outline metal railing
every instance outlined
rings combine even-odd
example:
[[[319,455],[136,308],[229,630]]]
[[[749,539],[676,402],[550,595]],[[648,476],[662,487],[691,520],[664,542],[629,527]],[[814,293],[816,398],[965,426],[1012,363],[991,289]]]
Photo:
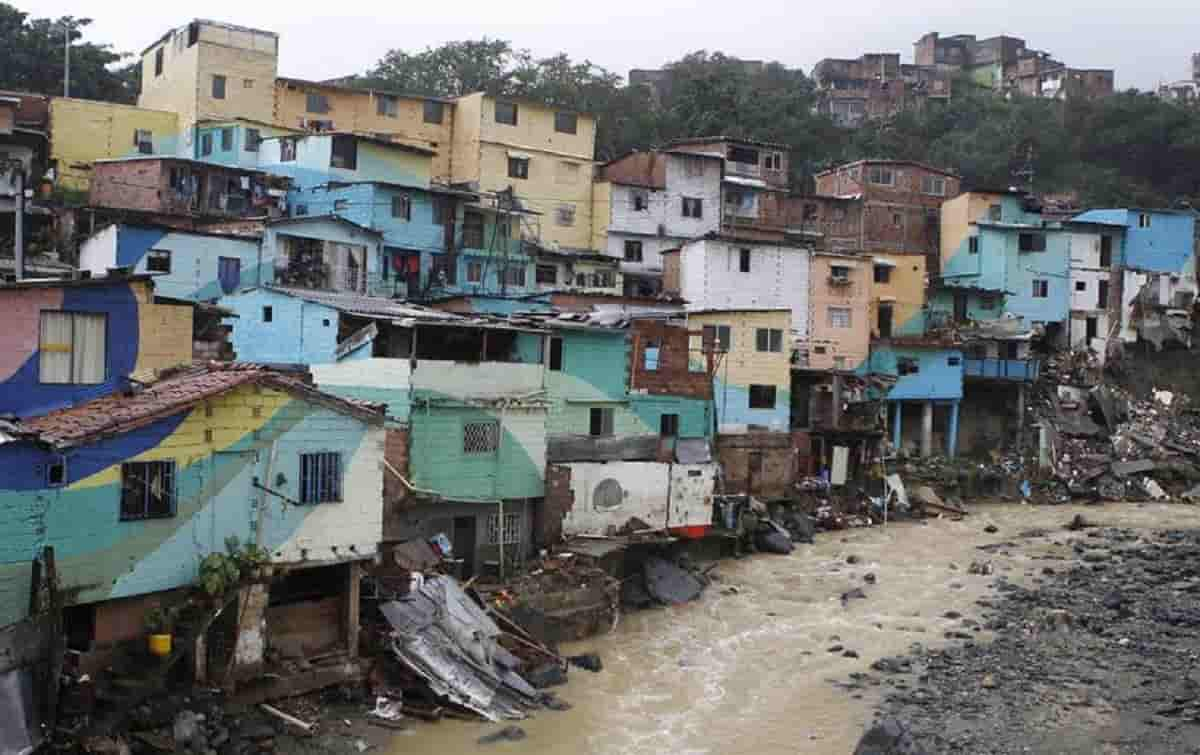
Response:
[[[995,358],[967,358],[964,364],[964,372],[967,377],[975,378],[1032,382],[1038,378],[1040,367],[1040,360],[1003,359]]]

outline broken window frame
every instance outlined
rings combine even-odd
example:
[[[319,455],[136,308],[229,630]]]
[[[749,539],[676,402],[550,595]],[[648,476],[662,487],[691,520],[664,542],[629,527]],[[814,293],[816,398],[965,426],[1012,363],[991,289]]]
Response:
[[[156,461],[126,462],[121,464],[121,496],[119,504],[119,521],[136,521],[172,518],[176,516],[176,462],[172,460],[154,460]]]
[[[297,496],[299,503],[304,505],[330,503],[341,503],[343,499],[343,476],[340,452],[323,451],[299,454],[299,467],[298,480],[299,492]]]
[[[775,385],[763,384],[751,384],[748,388],[748,409],[775,409],[777,400],[777,388]]]

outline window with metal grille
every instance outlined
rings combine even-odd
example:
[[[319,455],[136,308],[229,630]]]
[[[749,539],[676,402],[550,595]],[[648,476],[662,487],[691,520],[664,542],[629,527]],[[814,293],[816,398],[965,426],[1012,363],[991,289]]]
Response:
[[[444,116],[444,103],[435,101],[426,100],[423,105],[423,119],[425,123],[436,124],[442,124]]]
[[[495,104],[494,117],[496,123],[511,125],[517,125],[518,119],[518,106],[514,103],[497,101]]]
[[[391,197],[391,214],[393,218],[401,219],[407,221],[411,220],[411,205],[412,207],[411,197],[407,194],[398,194]]]
[[[167,250],[162,250],[152,249],[147,254],[147,261],[146,268],[148,272],[171,273],[171,252]]]
[[[455,256],[443,254],[437,254],[432,256],[430,273],[431,279],[436,285],[456,285],[457,281],[457,260]]]
[[[98,384],[103,382],[106,376],[107,332],[107,316],[103,314],[51,311],[41,311],[40,316],[39,353],[39,381],[44,384]]]
[[[488,514],[485,537],[485,545],[498,545],[501,541],[502,534],[504,544],[518,544],[522,541],[521,522],[521,515],[517,513],[504,513],[503,530],[501,530],[501,522],[499,513]]]
[[[754,409],[774,409],[776,401],[776,386],[772,385],[751,385],[749,388],[749,408]]]
[[[321,452],[300,455],[300,502],[306,504],[337,502],[342,500],[341,454],[336,452]]]
[[[852,324],[851,309],[847,307],[829,307],[827,311],[827,326],[831,328],[850,328]]]
[[[122,489],[119,519],[125,521],[159,518],[169,518],[175,516],[175,461],[155,461],[122,463],[121,468]]]
[[[499,448],[500,426],[498,421],[485,421],[483,422],[472,422],[463,424],[463,454],[478,454],[495,453]]]
[[[555,112],[555,130],[560,133],[573,134],[577,134],[577,124],[578,118],[577,114],[568,112]]]

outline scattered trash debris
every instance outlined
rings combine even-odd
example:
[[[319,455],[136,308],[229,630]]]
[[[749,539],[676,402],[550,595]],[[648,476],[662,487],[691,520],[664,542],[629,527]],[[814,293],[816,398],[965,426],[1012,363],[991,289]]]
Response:
[[[784,555],[790,554],[794,549],[791,533],[780,524],[770,519],[759,519],[758,528],[755,534],[755,544],[758,549],[764,552]]]
[[[665,605],[681,604],[697,599],[703,591],[707,582],[700,576],[660,557],[648,557],[644,564],[645,585],[647,593],[656,601]]]
[[[600,656],[594,653],[587,653],[578,655],[570,656],[566,659],[570,664],[580,668],[594,672],[598,672],[602,670],[603,666]]]

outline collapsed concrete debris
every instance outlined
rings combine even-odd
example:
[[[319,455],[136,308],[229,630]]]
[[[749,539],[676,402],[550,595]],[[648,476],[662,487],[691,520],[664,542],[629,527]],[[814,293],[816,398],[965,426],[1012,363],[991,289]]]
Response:
[[[488,720],[521,719],[540,706],[540,694],[516,672],[524,666],[521,660],[499,643],[502,631],[483,608],[472,599],[452,577],[431,576],[415,582],[413,589],[406,597],[380,605],[380,609],[393,630],[391,649],[394,656],[425,681],[434,694],[476,712]]]

